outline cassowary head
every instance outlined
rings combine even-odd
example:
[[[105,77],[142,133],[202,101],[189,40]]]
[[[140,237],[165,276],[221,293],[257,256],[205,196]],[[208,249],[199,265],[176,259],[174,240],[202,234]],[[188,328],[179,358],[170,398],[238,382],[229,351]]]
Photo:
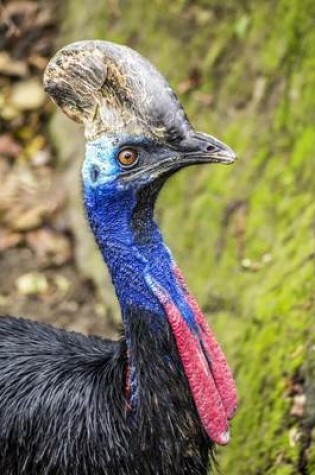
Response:
[[[136,52],[127,47],[101,41],[85,41],[72,44],[61,50],[51,61],[46,71],[44,83],[46,90],[67,115],[74,120],[84,124],[87,141],[87,148],[83,171],[84,183],[94,187],[101,187],[110,194],[130,189],[134,190],[155,182],[161,185],[167,177],[183,167],[196,164],[217,163],[229,164],[235,160],[235,154],[231,149],[212,136],[194,131],[173,91],[160,73],[146,60]]]

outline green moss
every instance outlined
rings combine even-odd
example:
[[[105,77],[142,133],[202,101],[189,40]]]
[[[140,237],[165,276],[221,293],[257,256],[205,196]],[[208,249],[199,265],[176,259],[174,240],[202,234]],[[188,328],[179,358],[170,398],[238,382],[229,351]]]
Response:
[[[90,37],[97,37],[129,44],[150,58],[162,71],[176,88],[197,69],[201,84],[181,97],[193,122],[197,127],[225,139],[241,155],[241,160],[232,168],[216,167],[186,171],[174,178],[159,201],[158,213],[168,241],[185,273],[192,288],[205,309],[223,344],[235,369],[240,398],[240,407],[233,423],[233,438],[229,447],[219,452],[223,473],[237,475],[290,475],[301,473],[301,454],[305,452],[309,474],[315,473],[315,453],[313,444],[289,441],[293,430],[305,432],[302,421],[289,415],[292,402],[288,389],[289,381],[314,359],[314,351],[309,350],[315,344],[314,303],[315,276],[314,272],[315,168],[314,162],[315,140],[314,120],[315,102],[315,31],[312,23],[315,13],[314,0],[270,0],[263,2],[201,0],[193,2],[178,0],[171,2],[165,0],[125,2],[95,0],[92,12],[88,0],[68,0],[61,42]],[[315,398],[313,389],[306,394],[309,399]],[[308,373],[303,380],[306,388],[310,377]]]

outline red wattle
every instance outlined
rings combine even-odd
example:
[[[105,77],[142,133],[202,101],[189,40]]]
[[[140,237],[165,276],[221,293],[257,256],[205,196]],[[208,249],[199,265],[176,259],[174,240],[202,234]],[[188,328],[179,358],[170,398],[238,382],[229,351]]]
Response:
[[[203,341],[203,345],[208,355],[215,384],[219,393],[226,412],[227,418],[231,419],[236,411],[237,405],[237,393],[235,384],[232,373],[229,367],[225,356],[208,325],[204,316],[197,302],[191,294],[190,294],[184,279],[178,267],[175,267],[175,274],[180,284],[181,284],[187,295],[187,300],[194,314],[201,331],[201,336]]]
[[[200,418],[204,428],[212,440],[218,444],[223,445],[227,444],[229,440],[228,423],[226,411],[217,387],[210,370],[208,362],[205,357],[198,337],[193,334],[182,317],[177,308],[160,288],[156,287],[154,290],[164,308],[174,335],[183,366],[192,394]]]

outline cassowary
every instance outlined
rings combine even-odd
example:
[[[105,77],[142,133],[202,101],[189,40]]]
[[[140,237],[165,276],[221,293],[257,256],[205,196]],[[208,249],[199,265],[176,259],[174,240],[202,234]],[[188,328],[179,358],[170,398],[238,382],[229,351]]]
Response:
[[[158,193],[168,178],[183,167],[209,163],[232,163],[236,157],[231,149],[211,136],[197,132],[193,129],[170,86],[154,67],[136,52],[126,47],[102,41],[83,41],[65,47],[48,64],[44,79],[45,90],[69,117],[84,124],[87,141],[86,153],[82,169],[83,194],[87,217],[102,255],[109,269],[120,305],[125,335],[117,342],[93,336],[89,337],[18,318],[4,317],[0,319],[0,475],[174,475],[179,474],[204,475],[208,473],[214,443],[225,445],[229,439],[229,422],[236,409],[236,393],[232,375],[224,356],[196,302],[190,293],[153,217],[154,206]]]

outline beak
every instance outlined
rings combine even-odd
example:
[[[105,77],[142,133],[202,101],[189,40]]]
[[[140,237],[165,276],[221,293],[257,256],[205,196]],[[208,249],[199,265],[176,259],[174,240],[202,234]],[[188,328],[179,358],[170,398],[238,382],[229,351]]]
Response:
[[[232,164],[237,158],[235,152],[229,147],[217,139],[209,135],[197,132],[195,132],[183,141],[181,153],[182,157],[179,161],[183,166],[187,166],[197,164],[211,163]]]
[[[181,169],[185,167],[200,164],[220,163],[227,165],[234,163],[237,158],[237,156],[233,150],[222,142],[210,135],[198,132],[193,132],[187,136],[178,144],[174,145],[171,147],[175,152],[173,156],[161,162],[150,170],[155,178],[163,176],[167,178]]]

